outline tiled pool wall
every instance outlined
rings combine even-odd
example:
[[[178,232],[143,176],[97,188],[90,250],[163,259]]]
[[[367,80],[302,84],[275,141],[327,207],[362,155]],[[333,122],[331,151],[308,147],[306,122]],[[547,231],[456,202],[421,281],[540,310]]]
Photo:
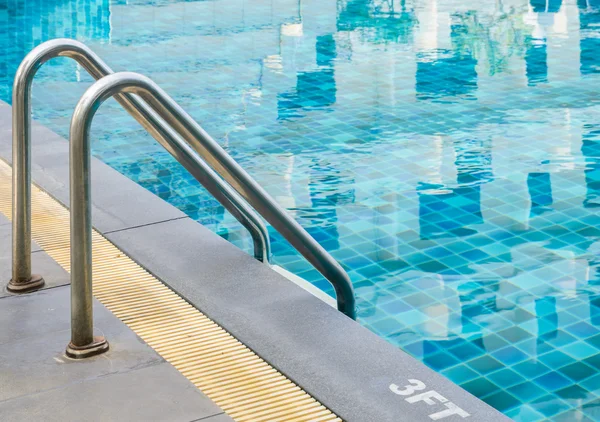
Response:
[[[383,1],[261,0],[239,1],[119,1],[97,0],[9,1],[0,4],[0,42],[6,53],[0,57],[0,98],[10,101],[10,83],[20,60],[35,45],[55,37],[73,37],[87,43],[116,70],[136,71],[149,75],[177,100],[348,270],[357,291],[360,322],[516,420],[600,420],[600,295],[598,269],[600,246],[600,110],[598,103],[600,60],[600,1]],[[102,108],[94,123],[94,152],[100,159],[246,250],[252,245],[249,237],[202,188],[113,101]],[[91,80],[74,62],[59,58],[42,68],[34,86],[34,117],[66,136],[72,108]],[[274,233],[274,261],[332,294],[331,287]]]

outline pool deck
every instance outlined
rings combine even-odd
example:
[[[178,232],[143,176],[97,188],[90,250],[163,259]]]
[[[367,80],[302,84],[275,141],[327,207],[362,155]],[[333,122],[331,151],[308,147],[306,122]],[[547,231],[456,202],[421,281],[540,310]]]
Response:
[[[0,387],[0,414],[5,422],[30,420],[61,421],[81,420],[82,414],[89,421],[129,421],[134,420],[226,422],[233,420],[151,348],[143,342],[122,322],[96,301],[94,310],[97,324],[110,340],[111,349],[107,354],[80,361],[64,357],[65,348],[70,336],[70,300],[69,275],[43,251],[37,245],[33,245],[33,266],[45,275],[47,283],[44,289],[34,293],[19,296],[8,293],[5,288],[0,293],[0,319],[3,323],[0,332],[0,372],[2,380]],[[11,223],[0,215],[0,275],[4,281],[10,276]]]
[[[400,420],[430,421],[435,414],[439,420],[462,420],[461,416],[447,411],[455,405],[469,414],[468,420],[504,421],[508,418],[416,360],[329,306],[292,282],[208,230],[179,211],[98,160],[93,158],[92,172],[93,223],[96,229],[128,255],[281,372],[346,421],[393,421]],[[0,412],[6,421],[50,411],[59,420],[66,420],[91,409],[103,420],[146,419],[160,420],[162,415],[168,415],[168,420],[203,420],[219,422],[231,420],[214,404],[101,305],[97,304],[95,325],[105,334],[112,347],[109,353],[84,362],[69,361],[62,355],[68,339],[68,275],[38,247],[33,260],[34,272],[43,274],[51,288],[22,297],[4,296],[0,301],[0,314],[7,323],[0,332],[0,373],[10,370],[9,382],[0,387]],[[34,123],[32,169],[34,182],[61,203],[68,204],[68,142],[44,127]],[[0,158],[11,162],[10,106],[0,102]],[[10,258],[10,225],[4,218],[0,223],[0,267],[2,276],[8,281]],[[417,383],[424,386],[407,395],[391,392]]]

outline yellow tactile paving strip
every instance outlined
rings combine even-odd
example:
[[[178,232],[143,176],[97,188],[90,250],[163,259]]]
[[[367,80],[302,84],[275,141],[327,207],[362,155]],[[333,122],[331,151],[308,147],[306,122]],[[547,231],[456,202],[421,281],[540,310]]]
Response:
[[[93,238],[93,285],[94,296],[164,358],[168,361],[235,420],[241,422],[323,422],[342,420],[254,353],[222,328],[184,300],[169,288],[141,267],[94,229]],[[70,271],[69,242],[69,211],[41,189],[32,186],[32,237],[65,270]],[[0,160],[0,212],[11,219],[11,166]]]

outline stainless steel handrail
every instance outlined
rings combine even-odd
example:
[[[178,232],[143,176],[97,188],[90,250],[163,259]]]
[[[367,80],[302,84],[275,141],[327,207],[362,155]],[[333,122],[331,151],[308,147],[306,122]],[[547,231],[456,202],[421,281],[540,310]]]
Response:
[[[176,146],[184,153],[190,146],[197,152],[251,205],[277,230],[319,271],[327,278],[334,287],[337,297],[338,309],[350,317],[355,319],[355,299],[352,284],[346,272],[267,192],[233,160],[219,144],[214,140],[165,92],[149,78],[135,73],[122,72],[112,74],[97,81],[83,94],[74,111],[70,129],[70,173],[71,241],[72,339],[68,349],[77,351],[88,346],[93,349],[100,344],[93,336],[92,291],[92,244],[90,168],[91,152],[89,135],[93,118],[100,105],[110,97],[122,93],[137,94],[167,123],[188,142]]]
[[[8,285],[8,289],[14,292],[25,292],[40,288],[44,282],[41,276],[31,274],[31,96],[32,83],[37,70],[46,62],[55,57],[68,57],[74,59],[95,79],[99,79],[114,72],[93,51],[78,41],[67,39],[56,39],[44,43],[32,50],[25,58],[18,69],[15,77],[13,90],[13,259],[12,278]],[[254,244],[254,257],[268,264],[270,256],[270,242],[267,228],[257,213],[192,150],[187,151],[181,155],[176,155],[176,146],[185,141],[168,125],[142,100],[129,94],[118,94],[116,99],[164,148],[183,164],[186,169],[245,227],[250,231]]]

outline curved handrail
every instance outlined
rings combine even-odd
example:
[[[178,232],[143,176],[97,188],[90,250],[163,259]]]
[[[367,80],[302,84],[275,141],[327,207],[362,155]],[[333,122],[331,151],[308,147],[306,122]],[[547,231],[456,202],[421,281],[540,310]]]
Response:
[[[40,276],[32,276],[31,271],[31,138],[31,87],[36,72],[44,63],[55,57],[68,57],[74,59],[95,79],[99,79],[114,72],[92,50],[78,41],[67,39],[56,39],[44,43],[33,49],[23,60],[16,73],[13,90],[13,271],[9,289],[13,291],[27,291],[41,287],[43,280]],[[144,101],[129,94],[120,94],[115,97],[126,111],[131,115],[170,153],[245,227],[250,231],[254,244],[254,257],[268,264],[270,256],[270,243],[268,231],[264,223],[254,210],[191,149],[176,156],[174,147],[185,141],[153,111]]]
[[[93,117],[102,103],[109,98],[120,93],[127,93],[139,95],[160,117],[183,137],[187,143],[179,147],[192,147],[252,206],[302,254],[334,287],[337,297],[338,309],[350,317],[355,319],[355,300],[352,283],[343,268],[241,167],[163,90],[149,78],[132,72],[113,73],[97,81],[83,94],[74,111],[70,129],[70,183],[71,217],[71,268],[72,308],[72,342],[76,347],[92,343],[92,285],[91,210],[90,206],[91,192],[89,182],[91,149],[89,136]]]

